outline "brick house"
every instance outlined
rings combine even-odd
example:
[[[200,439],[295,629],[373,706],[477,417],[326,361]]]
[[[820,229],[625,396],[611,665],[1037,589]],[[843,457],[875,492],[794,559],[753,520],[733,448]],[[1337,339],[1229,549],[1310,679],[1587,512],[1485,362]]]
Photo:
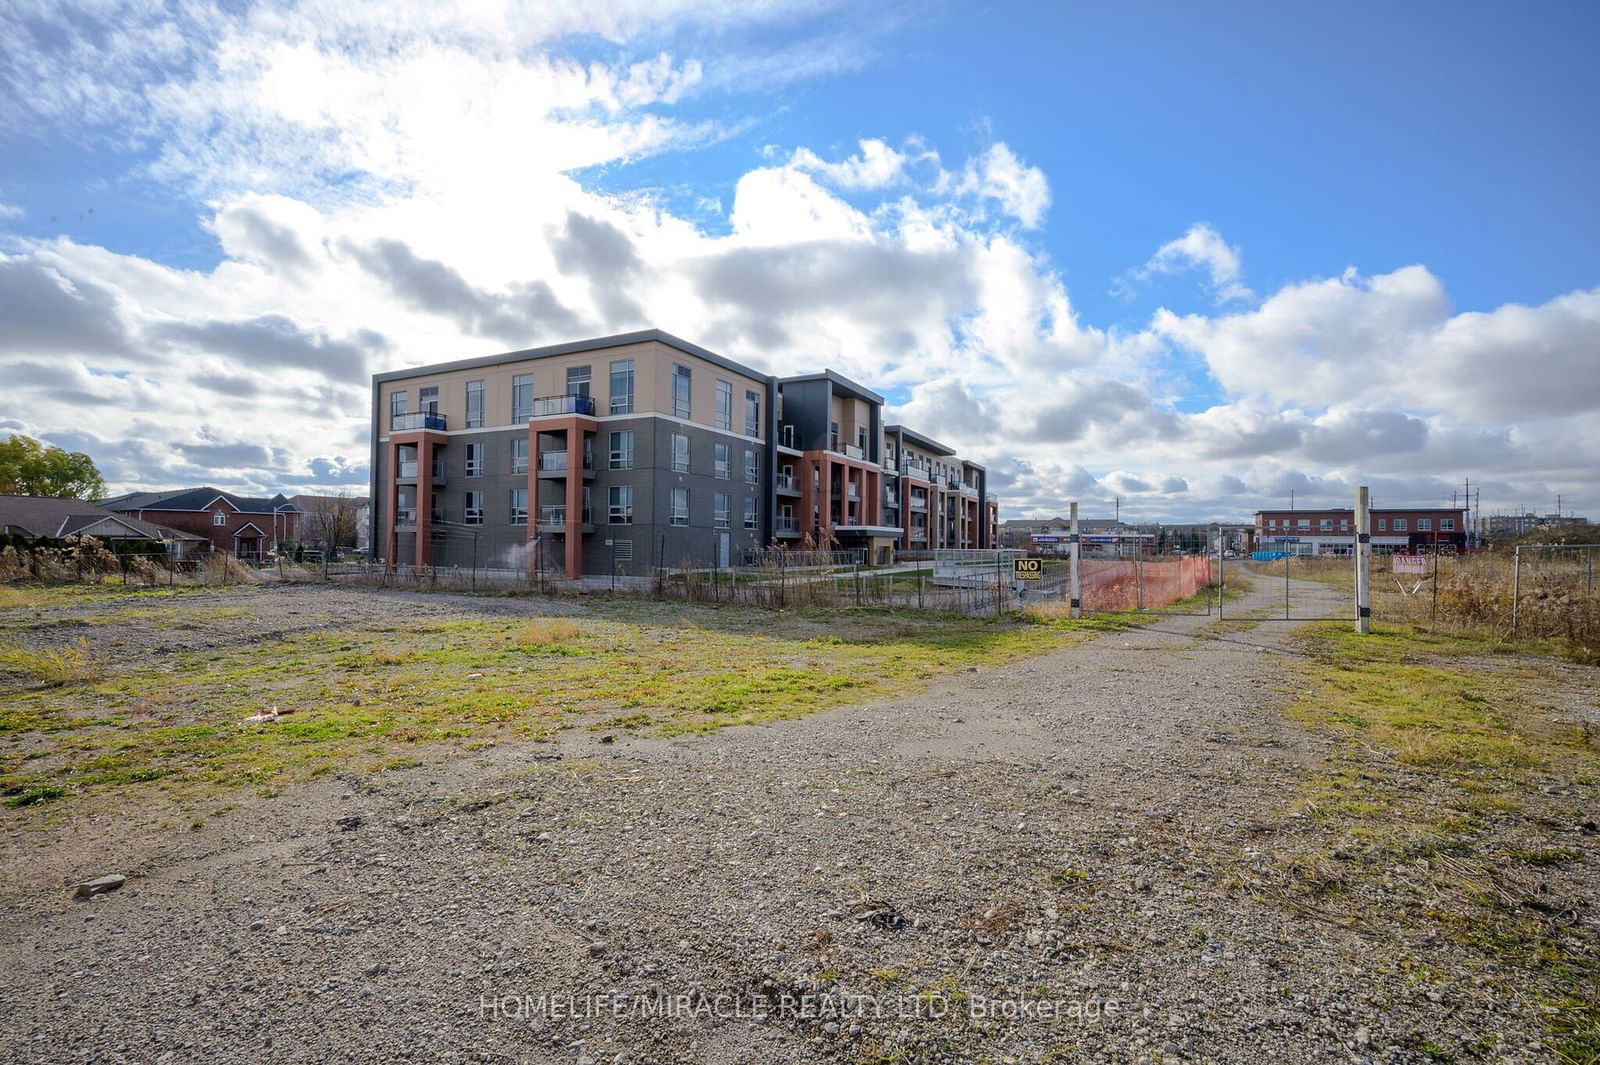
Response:
[[[261,560],[277,543],[296,541],[299,511],[291,500],[281,494],[268,498],[241,496],[207,487],[159,492],[135,492],[112,498],[101,504],[106,509],[205,537],[214,549],[244,560]]]
[[[1349,507],[1328,509],[1264,510],[1255,514],[1254,537],[1255,547],[1283,549],[1291,553],[1315,555],[1354,553],[1355,515]],[[1374,553],[1383,554],[1438,550],[1457,551],[1466,549],[1466,511],[1462,508],[1373,508],[1371,512],[1371,541]]]

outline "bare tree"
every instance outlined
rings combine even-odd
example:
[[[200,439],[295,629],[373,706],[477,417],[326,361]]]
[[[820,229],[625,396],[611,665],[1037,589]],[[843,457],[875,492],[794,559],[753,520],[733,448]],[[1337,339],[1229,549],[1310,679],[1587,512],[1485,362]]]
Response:
[[[343,491],[335,495],[304,497],[302,522],[307,538],[318,544],[322,550],[324,573],[326,577],[330,557],[337,548],[354,546],[357,532],[359,503]]]

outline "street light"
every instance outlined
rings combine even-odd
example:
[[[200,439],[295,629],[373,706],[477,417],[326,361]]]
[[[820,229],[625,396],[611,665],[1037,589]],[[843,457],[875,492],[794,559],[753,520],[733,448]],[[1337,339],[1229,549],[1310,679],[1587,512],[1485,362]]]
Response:
[[[274,506],[272,511],[273,519],[273,551],[276,552],[279,544],[278,525],[278,516],[281,511],[291,511],[295,510],[295,505],[291,502]],[[287,530],[287,519],[285,522],[285,530]]]

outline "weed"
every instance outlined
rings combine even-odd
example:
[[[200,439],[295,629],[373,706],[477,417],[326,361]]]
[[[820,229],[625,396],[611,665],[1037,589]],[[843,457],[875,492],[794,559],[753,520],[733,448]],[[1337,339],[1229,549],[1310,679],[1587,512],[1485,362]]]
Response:
[[[583,634],[578,626],[564,619],[539,619],[530,622],[515,634],[516,642],[525,648],[560,654],[580,654],[579,650],[570,645]]]
[[[4,800],[4,805],[11,808],[18,808],[40,804],[64,797],[68,794],[68,788],[56,785],[47,785],[30,789],[8,798]]]
[[[0,645],[0,666],[32,678],[47,686],[56,687],[98,679],[103,674],[90,653],[87,639],[81,636],[77,644],[58,649],[33,649],[12,645]]]

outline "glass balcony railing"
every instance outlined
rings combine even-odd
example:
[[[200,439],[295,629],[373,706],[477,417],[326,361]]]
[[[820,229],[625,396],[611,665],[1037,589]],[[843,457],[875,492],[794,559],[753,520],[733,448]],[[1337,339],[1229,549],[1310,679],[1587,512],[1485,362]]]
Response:
[[[779,491],[793,492],[796,493],[800,491],[797,479],[794,475],[779,474],[776,478],[776,485]]]
[[[533,398],[530,408],[514,411],[514,421],[523,422],[535,418],[563,415],[577,415],[594,416],[596,408],[595,402],[592,396],[577,394],[567,394]]]
[[[391,413],[391,431],[446,430],[446,420],[443,415],[433,411],[402,413]]]
[[[798,533],[799,529],[797,520],[791,516],[784,516],[780,515],[775,520],[775,531],[782,533]]]
[[[417,479],[419,471],[419,463],[416,461],[406,461],[402,460],[398,465],[398,469],[397,476],[402,479]]]
[[[565,526],[568,512],[566,505],[547,505],[540,508],[539,525],[552,527]],[[592,510],[589,506],[581,509],[582,524],[592,524]]]
[[[567,451],[551,451],[542,453],[539,457],[539,469],[544,472],[564,472],[569,468]],[[586,453],[583,458],[583,470],[588,473],[593,471],[593,456]]]
[[[415,525],[417,512],[415,507],[399,507],[396,511],[396,524],[402,526]]]

